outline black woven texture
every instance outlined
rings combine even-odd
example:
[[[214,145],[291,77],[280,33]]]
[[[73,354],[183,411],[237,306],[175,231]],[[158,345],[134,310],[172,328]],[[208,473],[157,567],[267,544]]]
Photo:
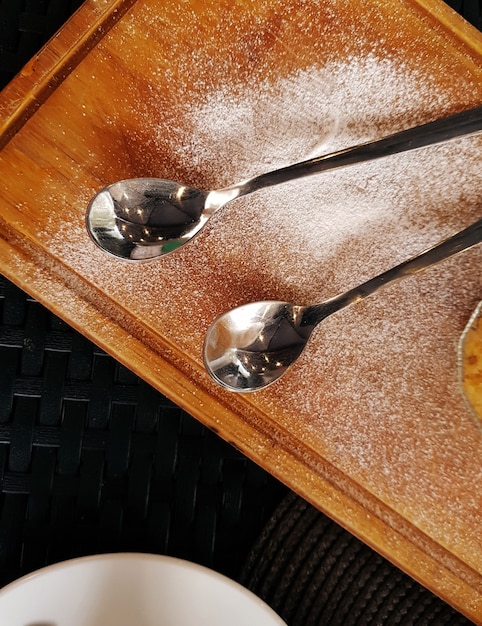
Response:
[[[358,626],[362,624],[411,626],[436,625],[459,626],[472,623],[453,609],[307,503],[293,494],[289,494],[274,513],[247,560],[239,581],[265,601],[291,626]]]
[[[168,554],[203,564],[236,578],[249,549],[287,488],[100,350],[5,279],[0,276],[0,586],[41,566],[76,556],[117,551],[135,551]]]

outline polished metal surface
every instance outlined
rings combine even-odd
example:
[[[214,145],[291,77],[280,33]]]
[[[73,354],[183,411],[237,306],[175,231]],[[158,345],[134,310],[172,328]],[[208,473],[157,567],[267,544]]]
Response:
[[[236,392],[251,392],[264,388],[280,378],[301,354],[313,330],[323,319],[345,307],[368,297],[384,286],[402,278],[413,275],[477,244],[482,240],[482,219],[431,248],[346,292],[317,305],[301,306],[279,301],[265,301],[246,304],[225,313],[216,319],[207,332],[203,352],[205,367],[213,379],[223,387]]]
[[[250,179],[223,189],[208,192],[167,180],[151,178],[139,178],[120,181],[107,186],[92,199],[87,210],[86,223],[87,229],[95,242],[105,251],[115,256],[135,261],[150,259],[162,256],[185,244],[200,231],[211,216],[230,201],[263,188],[333,169],[443,142],[482,130],[482,106],[399,132],[379,140],[362,144],[285,167]]]

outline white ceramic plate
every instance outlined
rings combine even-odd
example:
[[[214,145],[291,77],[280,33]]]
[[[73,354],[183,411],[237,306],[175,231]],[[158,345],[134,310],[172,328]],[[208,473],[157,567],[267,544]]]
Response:
[[[263,601],[237,583],[211,570],[189,562],[169,557],[139,554],[113,554],[75,559],[47,567],[14,582],[0,590],[0,624],[11,626],[242,626],[279,626],[285,624]]]

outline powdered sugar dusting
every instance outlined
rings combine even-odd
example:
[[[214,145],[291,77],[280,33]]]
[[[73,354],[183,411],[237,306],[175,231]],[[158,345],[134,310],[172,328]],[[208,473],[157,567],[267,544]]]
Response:
[[[123,264],[102,254],[87,238],[80,204],[74,225],[52,220],[37,237],[50,249],[143,323],[202,365],[202,345],[207,327],[218,314],[247,301],[266,299],[292,300],[300,304],[318,301],[345,290],[433,244],[480,217],[480,138],[474,137],[286,184],[234,202],[215,215],[203,233],[186,247],[165,259],[141,265]],[[456,494],[468,484],[481,485],[482,440],[465,406],[457,385],[456,342],[482,292],[480,273],[481,250],[475,249],[419,276],[413,277],[323,322],[295,367],[279,382],[252,398],[254,405],[311,447],[370,491],[435,536],[439,529],[434,521],[439,514],[450,521],[441,540],[468,546],[461,538],[469,516],[482,507],[482,489],[475,490],[460,509]],[[437,71],[418,70],[395,57],[382,56],[372,50],[359,55],[325,61],[261,81],[209,84],[200,95],[159,106],[155,87],[150,88],[147,101],[126,94],[140,125],[133,143],[147,149],[146,161],[137,160],[135,170],[123,175],[156,174],[165,178],[182,174],[186,183],[222,186],[282,165],[387,134],[460,108],[473,96],[473,83],[455,74],[450,89],[439,87]],[[121,102],[124,93],[113,84],[113,100]],[[447,475],[456,487],[445,493]],[[445,458],[444,445],[451,444],[451,458]],[[375,467],[378,481],[375,486],[371,477]]]
[[[390,59],[379,58],[375,53],[362,58],[355,57],[319,68],[312,67],[297,71],[273,85],[271,79],[243,89],[242,94],[232,85],[225,86],[207,97],[201,105],[187,107],[186,113],[191,123],[190,134],[173,147],[173,155],[182,162],[206,172],[222,170],[226,183],[346,146],[348,140],[360,142],[374,139],[392,126],[402,127],[416,124],[419,118],[428,114],[421,107],[418,111],[413,98],[415,92],[418,103],[428,102],[438,114],[450,105],[450,96],[436,91],[432,82],[418,72]],[[162,138],[165,129],[160,129]],[[379,92],[383,84],[383,95]]]

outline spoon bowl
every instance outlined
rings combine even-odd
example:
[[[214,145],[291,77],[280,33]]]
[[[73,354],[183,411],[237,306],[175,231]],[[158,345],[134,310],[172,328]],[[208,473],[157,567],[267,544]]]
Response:
[[[443,142],[482,130],[482,106],[462,112],[399,132],[379,140],[362,144],[308,160],[266,173],[225,188],[208,192],[168,180],[153,178],[136,178],[119,181],[104,188],[90,201],[86,216],[86,227],[94,242],[107,253],[127,260],[138,261],[160,257],[182,246],[198,234],[212,215],[232,200],[264,188],[329,170]]]
[[[223,386],[233,391],[252,391],[269,385],[281,377],[301,354],[314,327],[303,324],[302,319],[305,308],[281,301],[266,301],[246,304],[222,315],[212,324],[205,339],[203,355],[206,369],[215,380]]]
[[[154,178],[138,178],[119,181],[108,186],[96,195],[90,206],[87,216],[87,228],[100,247],[112,255],[127,259],[140,260],[161,256],[177,248],[190,239],[202,228],[208,217],[203,210],[207,194],[195,188],[181,185],[173,181]]]
[[[421,271],[477,244],[482,240],[482,219],[431,248],[348,291],[319,304],[300,306],[281,301],[263,301],[246,304],[223,314],[215,320],[208,330],[204,343],[203,357],[206,370],[217,383],[233,392],[253,392],[268,386],[283,376],[301,354],[313,330],[323,319],[345,307],[366,298],[388,284]]]

